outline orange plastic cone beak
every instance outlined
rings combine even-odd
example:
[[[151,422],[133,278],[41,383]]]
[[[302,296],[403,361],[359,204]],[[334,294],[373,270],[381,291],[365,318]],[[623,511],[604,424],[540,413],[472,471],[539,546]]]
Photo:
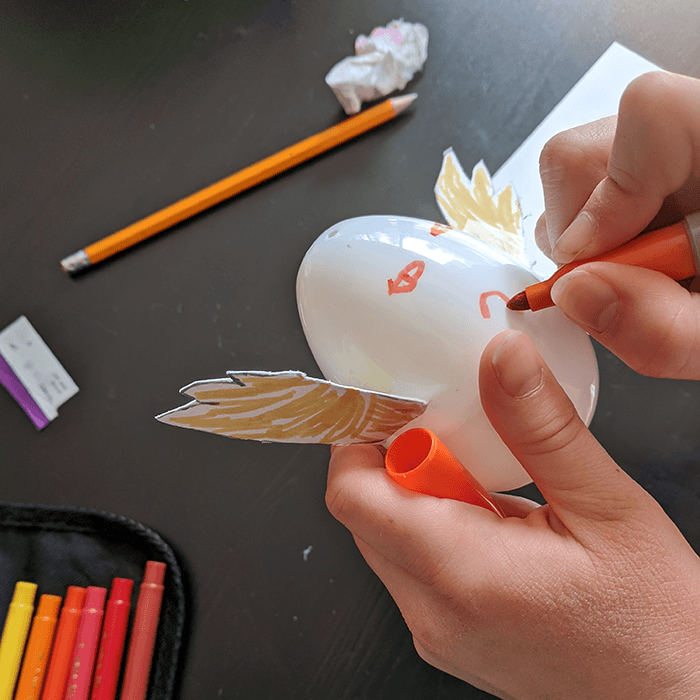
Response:
[[[390,477],[397,483],[410,490],[441,498],[448,498],[483,507],[497,514],[501,517],[506,517],[503,511],[492,499],[490,495],[454,457],[432,431],[422,428],[414,428],[403,433],[395,439],[388,449],[385,459],[385,467]]]

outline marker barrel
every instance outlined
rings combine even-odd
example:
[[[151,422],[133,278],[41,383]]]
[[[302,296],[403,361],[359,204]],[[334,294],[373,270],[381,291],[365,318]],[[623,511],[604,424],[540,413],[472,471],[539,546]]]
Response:
[[[100,635],[107,589],[100,587],[88,586],[74,647],[71,666],[67,685],[64,700],[86,700],[89,695],[93,671]]]
[[[135,615],[120,700],[145,700],[159,619],[164,587],[163,583],[166,566],[163,562],[147,561],[143,582],[140,587]]]
[[[37,588],[37,584],[21,581],[16,583],[12,600],[9,607],[0,643],[0,700],[12,700],[14,690],[27,636],[31,622],[34,609],[33,604]]]
[[[43,690],[40,700],[63,700],[68,679],[74,646],[86,593],[85,587],[70,586],[67,590],[63,607],[59,619]]]
[[[625,245],[589,259],[573,261],[562,266],[549,279],[526,288],[525,293],[529,308],[535,311],[553,306],[551,290],[555,282],[561,277],[581,265],[592,262],[611,262],[644,268],[662,273],[675,280],[684,280],[698,275],[699,262],[697,257],[700,253],[700,214],[689,216],[683,221],[636,237]]]
[[[41,689],[50,657],[50,652],[61,602],[61,596],[43,594],[40,598],[36,614],[33,621],[15,694],[14,700],[39,700]]]
[[[113,700],[116,694],[128,623],[133,582],[131,579],[114,578],[106,609],[102,635],[95,668],[91,700]]]

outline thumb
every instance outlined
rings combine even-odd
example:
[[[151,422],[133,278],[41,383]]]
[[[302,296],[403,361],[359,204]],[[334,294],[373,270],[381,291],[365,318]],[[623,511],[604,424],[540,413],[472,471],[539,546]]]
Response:
[[[689,179],[700,163],[700,132],[696,127],[700,106],[700,80],[662,72],[653,72],[641,76],[630,84],[621,98],[615,134],[607,167],[607,176],[601,180],[575,218],[554,244],[551,255],[557,263],[567,263],[574,259],[585,259],[624,244],[645,229],[652,221],[667,197],[681,188]]]
[[[634,505],[646,497],[646,493],[616,465],[584,425],[568,397],[525,334],[517,331],[507,331],[496,336],[486,347],[481,358],[479,378],[481,401],[485,412],[500,437],[529,474],[552,509],[564,525],[573,533],[581,519],[617,521]]]

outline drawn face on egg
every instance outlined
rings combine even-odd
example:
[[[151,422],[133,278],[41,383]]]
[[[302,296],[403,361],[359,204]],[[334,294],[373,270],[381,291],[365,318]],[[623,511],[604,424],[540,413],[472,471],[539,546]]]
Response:
[[[440,224],[404,217],[370,216],[346,220],[323,233],[306,253],[297,277],[297,301],[306,338],[324,377],[336,383],[429,402],[425,413],[403,428],[424,427],[432,429],[462,464],[489,490],[511,490],[531,481],[493,430],[480,405],[477,380],[480,355],[488,341],[501,331],[512,327],[528,334],[573,402],[583,420],[590,423],[597,398],[598,373],[594,352],[588,337],[554,307],[533,314],[507,311],[505,301],[539,279],[508,256],[472,237]]]

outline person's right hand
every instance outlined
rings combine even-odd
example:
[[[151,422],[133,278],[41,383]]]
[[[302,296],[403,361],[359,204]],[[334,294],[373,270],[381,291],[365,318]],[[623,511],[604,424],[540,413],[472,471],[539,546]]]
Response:
[[[618,117],[612,117],[561,133],[546,144],[539,163],[545,196],[545,213],[537,223],[536,238],[541,249],[557,263],[588,258],[624,244],[648,227],[679,220],[682,215],[700,210],[700,81],[693,78],[655,71],[633,81],[622,96]],[[588,263],[563,276],[552,288],[552,299],[565,314],[635,370],[649,376],[700,379],[700,297],[664,275],[646,269],[608,263]]]

